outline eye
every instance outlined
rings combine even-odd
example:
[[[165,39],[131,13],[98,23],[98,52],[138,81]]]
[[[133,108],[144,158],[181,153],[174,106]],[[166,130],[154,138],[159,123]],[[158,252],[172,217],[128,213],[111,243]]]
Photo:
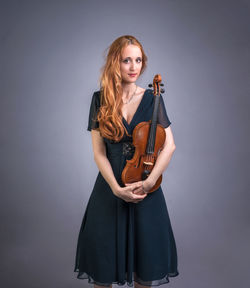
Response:
[[[130,60],[127,58],[128,59],[124,59],[123,62],[124,63],[129,63]],[[137,63],[139,63],[143,60],[140,58],[138,58],[136,59]]]

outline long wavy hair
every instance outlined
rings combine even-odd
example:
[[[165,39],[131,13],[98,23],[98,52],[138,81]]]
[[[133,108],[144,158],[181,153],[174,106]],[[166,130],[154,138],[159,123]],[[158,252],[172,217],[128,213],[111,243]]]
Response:
[[[121,75],[120,68],[121,55],[125,47],[132,44],[137,46],[141,49],[142,55],[142,66],[141,70],[140,75],[145,71],[147,63],[147,57],[140,42],[134,37],[130,35],[125,35],[116,39],[109,47],[104,66],[101,69],[101,74],[99,79],[100,91],[100,108],[97,115],[97,121],[99,121],[99,129],[101,136],[112,140],[118,143],[123,137],[125,132],[127,136],[132,136],[128,134],[128,133],[126,128],[123,123],[122,118],[122,79]]]

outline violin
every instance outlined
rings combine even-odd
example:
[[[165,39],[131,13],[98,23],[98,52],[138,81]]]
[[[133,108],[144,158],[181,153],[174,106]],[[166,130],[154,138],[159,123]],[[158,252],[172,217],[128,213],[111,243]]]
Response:
[[[165,85],[161,83],[162,79],[160,74],[156,74],[153,80],[153,85],[149,83],[148,87],[153,87],[154,91],[154,108],[153,112],[152,119],[148,121],[141,122],[134,128],[132,136],[134,151],[133,158],[129,160],[126,160],[126,164],[122,172],[121,179],[124,185],[127,183],[131,183],[144,180],[149,176],[156,162],[158,156],[164,145],[166,136],[165,129],[161,124],[157,124],[158,106],[159,108],[160,95],[166,91],[159,87]],[[162,181],[162,175],[160,175],[155,184],[148,193],[153,192],[158,189]]]

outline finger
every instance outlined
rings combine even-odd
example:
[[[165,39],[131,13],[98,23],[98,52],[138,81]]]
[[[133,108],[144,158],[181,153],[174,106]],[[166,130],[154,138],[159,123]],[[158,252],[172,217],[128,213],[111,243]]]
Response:
[[[138,181],[136,184],[134,182],[134,187],[131,188],[134,190],[138,190],[139,187],[140,189],[141,185]]]
[[[144,193],[143,188],[144,187],[140,186],[134,189],[135,194],[136,193],[140,192],[138,193]]]
[[[136,195],[141,193],[142,191],[143,193],[142,189],[138,188],[136,188],[130,192],[134,193],[132,194],[136,194]]]
[[[140,190],[142,189],[137,189],[139,188],[135,189],[136,190],[132,191],[132,193],[137,194],[143,191]]]
[[[144,199],[146,195],[147,194],[141,194],[143,195],[139,194],[134,194],[134,195],[133,199],[136,200]]]

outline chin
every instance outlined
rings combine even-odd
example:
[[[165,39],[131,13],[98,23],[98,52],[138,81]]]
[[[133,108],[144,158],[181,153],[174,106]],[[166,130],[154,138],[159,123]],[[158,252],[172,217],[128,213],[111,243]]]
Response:
[[[138,77],[136,77],[132,79],[130,77],[127,81],[131,83],[132,83],[136,81]]]
[[[137,79],[132,79],[134,80],[130,79],[125,79],[121,82],[128,83],[132,83],[136,82]]]

